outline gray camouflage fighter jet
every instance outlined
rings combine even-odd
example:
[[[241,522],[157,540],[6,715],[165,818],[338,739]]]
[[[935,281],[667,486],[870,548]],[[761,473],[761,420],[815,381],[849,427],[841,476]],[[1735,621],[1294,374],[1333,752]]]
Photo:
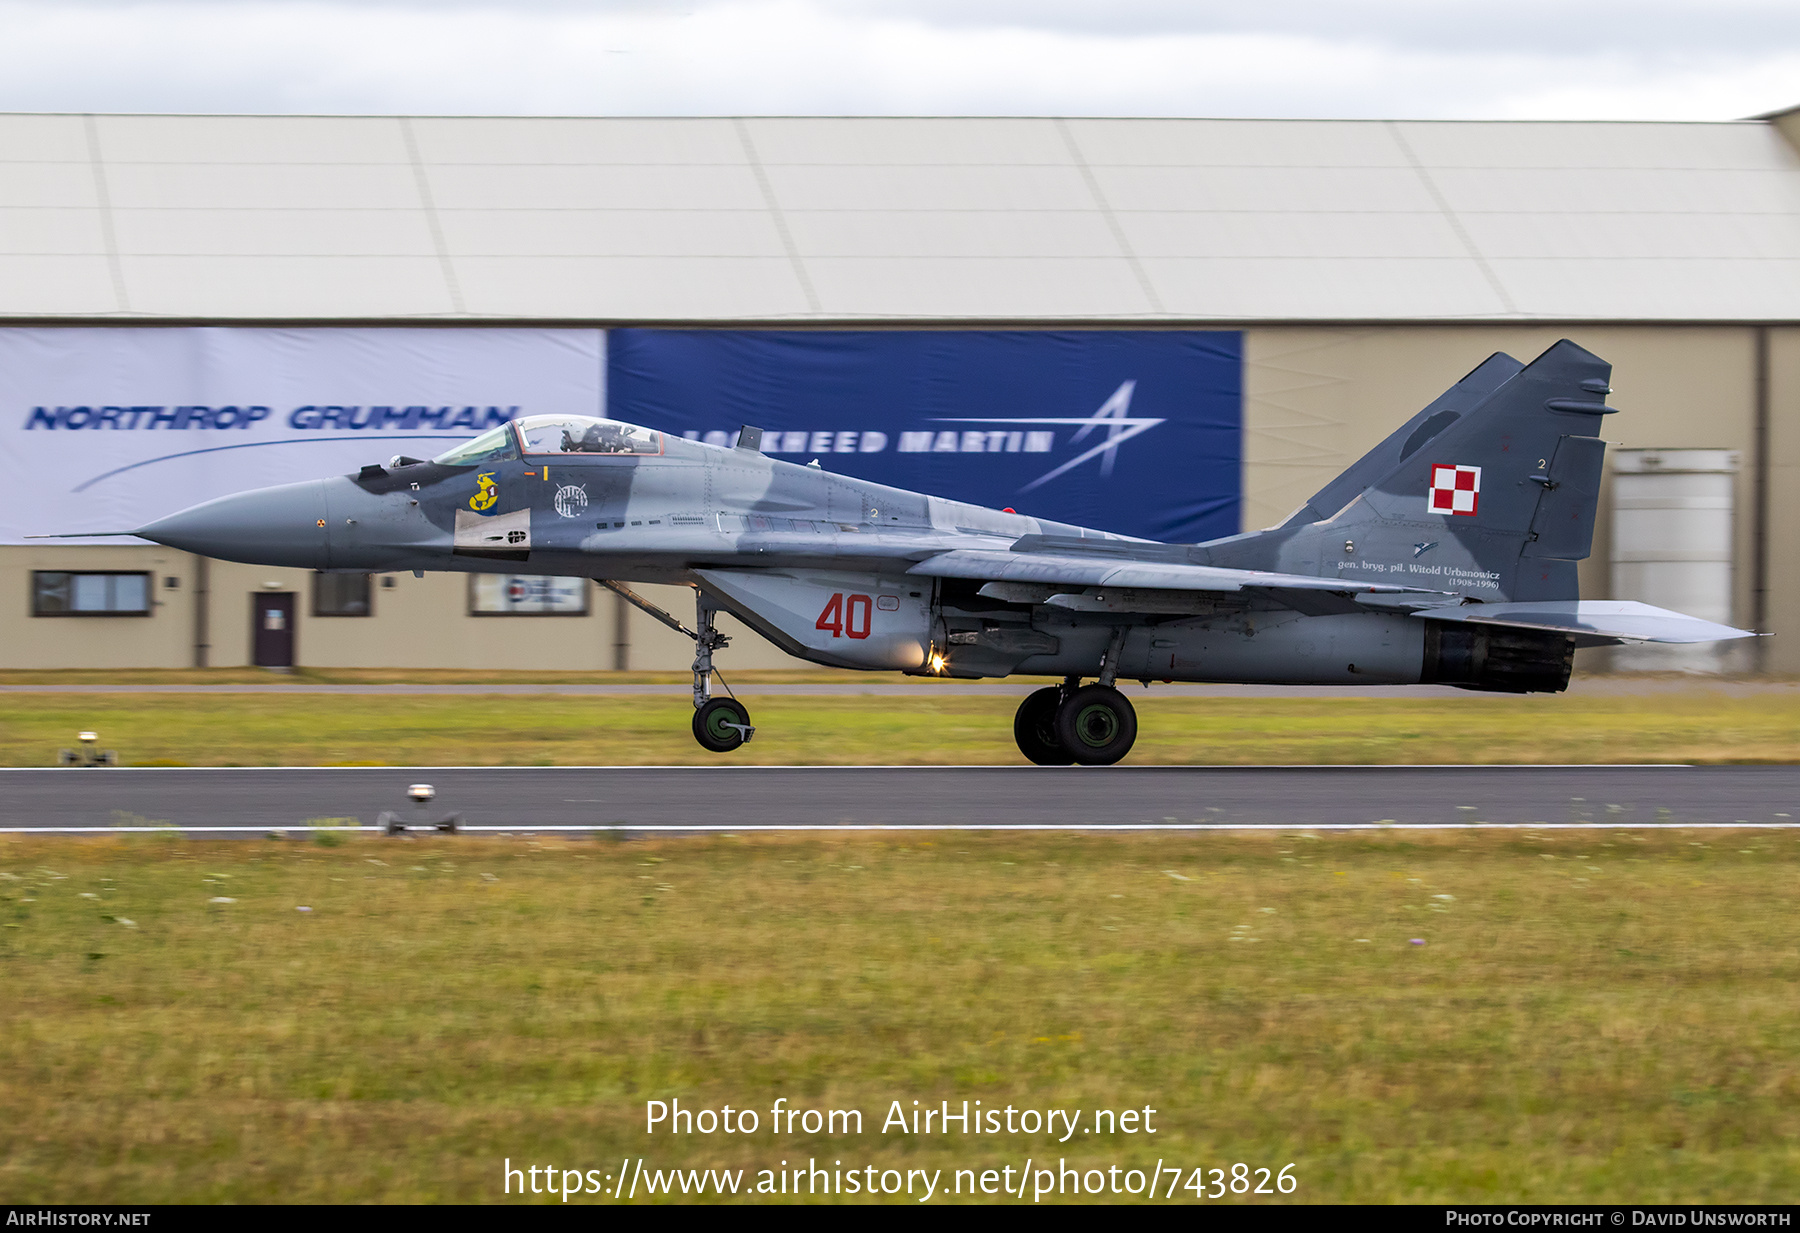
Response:
[[[1610,365],[1565,339],[1527,365],[1501,353],[1488,359],[1274,528],[1193,545],[1155,543],[886,487],[761,455],[759,429],[745,427],[730,449],[627,424],[569,415],[531,416],[494,429],[428,462],[401,456],[351,475],[240,493],[182,510],[131,533],[176,548],[227,560],[340,572],[451,570],[593,577],[695,641],[693,733],[708,750],[731,751],[755,733],[745,707],[711,692],[714,653],[726,645],[714,615],[726,610],[790,654],[827,666],[973,678],[1020,673],[1064,678],[1026,697],[1013,724],[1019,750],[1035,764],[1115,764],[1133,747],[1138,721],[1116,680],[1368,685],[1431,682],[1502,692],[1563,691],[1576,647],[1636,642],[1702,642],[1752,636],[1746,632],[1633,602],[1580,602],[1575,563],[1589,555],[1602,470]],[[630,590],[628,583],[686,583],[697,592],[693,629]]]

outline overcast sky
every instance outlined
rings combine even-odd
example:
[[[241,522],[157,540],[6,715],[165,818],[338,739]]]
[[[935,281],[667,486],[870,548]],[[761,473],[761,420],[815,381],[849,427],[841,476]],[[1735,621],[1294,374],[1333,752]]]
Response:
[[[1762,0],[1517,0],[1502,4],[1430,0],[760,0],[0,0],[0,110],[45,111],[589,114],[1018,114],[1372,117],[1728,119],[1800,104],[1800,3]]]

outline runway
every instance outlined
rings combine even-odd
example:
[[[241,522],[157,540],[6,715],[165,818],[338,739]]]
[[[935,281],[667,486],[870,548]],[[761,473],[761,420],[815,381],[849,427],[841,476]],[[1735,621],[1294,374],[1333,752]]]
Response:
[[[623,682],[449,683],[347,683],[279,681],[220,683],[14,683],[0,683],[0,694],[175,695],[224,695],[428,697],[439,696],[691,697],[688,683]],[[921,678],[897,683],[886,673],[864,682],[740,682],[733,687],[741,697],[969,697],[1020,698],[1050,682],[1041,678],[976,681]],[[1177,683],[1156,683],[1145,691],[1131,685],[1127,691],[1136,705],[1180,698],[1341,700],[1354,698],[1471,701],[1470,691],[1447,685],[1377,686],[1319,686]],[[1677,695],[1790,696],[1800,691],[1800,681],[1578,675],[1570,681],[1569,695],[1587,697],[1647,697]]]
[[[386,809],[425,824],[455,811],[467,829],[735,830],[865,828],[1041,829],[1428,826],[1792,826],[1800,815],[1800,766],[1163,767],[1055,768],[993,767],[851,767],[0,769],[0,830],[15,833],[175,827],[251,834],[310,825],[371,826]],[[409,783],[434,784],[438,797],[428,809],[414,810],[405,797]]]

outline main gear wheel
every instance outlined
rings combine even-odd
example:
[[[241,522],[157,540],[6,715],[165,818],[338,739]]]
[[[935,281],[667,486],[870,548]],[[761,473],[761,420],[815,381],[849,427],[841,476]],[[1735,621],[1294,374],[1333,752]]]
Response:
[[[1121,692],[1110,686],[1096,683],[1073,690],[1064,698],[1055,715],[1055,731],[1060,746],[1074,762],[1085,765],[1111,765],[1122,759],[1131,749],[1137,735],[1137,720],[1134,708]]]
[[[1056,731],[1056,717],[1063,698],[1063,690],[1055,685],[1037,690],[1025,698],[1016,712],[1014,723],[1015,740],[1022,754],[1030,761],[1038,765],[1070,765],[1074,760],[1061,744]]]

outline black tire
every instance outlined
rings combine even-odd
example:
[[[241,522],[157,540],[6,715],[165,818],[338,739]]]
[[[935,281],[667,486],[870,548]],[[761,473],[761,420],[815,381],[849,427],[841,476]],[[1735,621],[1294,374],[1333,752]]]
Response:
[[[1137,731],[1135,711],[1123,694],[1108,685],[1092,684],[1073,691],[1063,702],[1056,714],[1056,733],[1062,747],[1075,762],[1085,765],[1111,765],[1122,759],[1134,744]]]
[[[1031,762],[1038,765],[1070,765],[1074,760],[1060,744],[1056,734],[1056,717],[1062,694],[1059,688],[1052,686],[1037,690],[1025,698],[1016,712],[1014,724],[1015,740],[1022,754]]]
[[[739,727],[749,727],[748,711],[732,698],[713,698],[695,711],[692,723],[693,733],[700,745],[710,751],[722,753],[733,751],[744,743],[746,737]]]

